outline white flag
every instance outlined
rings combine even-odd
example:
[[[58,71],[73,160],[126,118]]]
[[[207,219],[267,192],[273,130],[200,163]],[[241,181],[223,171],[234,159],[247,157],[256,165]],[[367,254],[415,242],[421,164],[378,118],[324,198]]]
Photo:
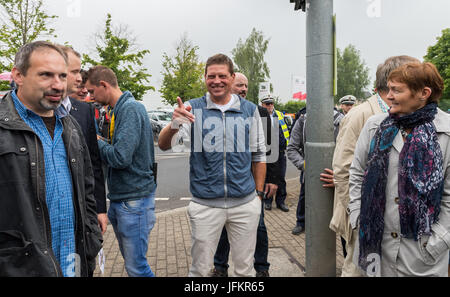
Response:
[[[260,100],[266,96],[270,95],[270,82],[262,82],[260,83],[259,84],[259,100]]]
[[[293,99],[306,100],[306,80],[304,76],[293,76],[292,79],[292,97]]]

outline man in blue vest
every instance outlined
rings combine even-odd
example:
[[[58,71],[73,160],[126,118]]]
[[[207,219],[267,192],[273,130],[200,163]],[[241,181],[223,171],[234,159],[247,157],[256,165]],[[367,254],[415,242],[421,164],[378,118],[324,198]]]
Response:
[[[274,98],[269,95],[264,97],[261,101],[262,106],[268,110],[272,120],[272,127],[279,127],[279,157],[278,162],[281,167],[281,174],[276,195],[276,207],[287,213],[290,209],[286,206],[285,201],[287,195],[286,188],[286,183],[285,179],[286,171],[286,160],[285,151],[288,144],[289,138],[289,130],[284,120],[284,116],[280,111],[275,110],[274,105]],[[265,210],[271,210],[273,198],[269,197],[265,201]]]
[[[264,207],[262,202],[261,207],[261,212],[259,224],[257,230],[257,237],[254,258],[254,268],[256,272],[256,277],[269,277],[269,268],[270,264],[267,259],[268,257],[268,238],[266,226],[264,222]],[[230,248],[226,228],[223,228],[219,243],[214,258],[214,267],[210,276],[217,277],[228,277],[228,260]],[[271,197],[275,195],[278,187],[280,166],[279,166],[278,162],[270,162],[268,159],[266,166],[266,174],[264,190],[266,197]],[[235,73],[235,80],[232,89],[232,93],[236,94],[245,99],[247,95],[248,87],[248,79],[243,73]],[[258,106],[259,113],[262,119],[264,118],[263,126],[265,139],[270,141],[271,133],[270,116],[266,108]],[[270,150],[268,147],[266,155],[270,156]]]
[[[230,58],[222,54],[211,56],[207,61],[205,68],[205,81],[208,91],[205,96],[184,102],[178,97],[178,106],[173,113],[172,122],[161,131],[159,139],[159,147],[163,150],[169,150],[181,135],[189,135],[191,140],[190,167],[190,190],[193,196],[188,208],[192,233],[191,264],[189,275],[194,277],[207,276],[213,264],[213,259],[223,227],[227,229],[235,275],[249,277],[252,273],[258,225],[261,212],[261,201],[264,196],[264,184],[266,171],[264,134],[258,110],[256,105],[232,93],[232,86],[235,79],[234,66]]]

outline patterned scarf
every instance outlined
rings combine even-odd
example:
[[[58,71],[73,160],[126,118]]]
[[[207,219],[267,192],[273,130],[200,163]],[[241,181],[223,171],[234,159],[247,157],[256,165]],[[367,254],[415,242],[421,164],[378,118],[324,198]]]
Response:
[[[365,270],[370,263],[368,257],[372,253],[377,253],[381,258],[381,244],[384,228],[384,215],[386,200],[385,194],[387,181],[389,162],[389,154],[395,137],[400,129],[413,129],[407,137],[399,157],[398,186],[401,235],[406,238],[412,238],[417,241],[421,235],[431,235],[431,225],[438,220],[444,180],[442,151],[438,142],[435,126],[432,122],[437,112],[437,107],[436,103],[431,103],[411,114],[401,117],[392,114],[381,123],[370,145],[367,167],[362,185],[359,241],[360,245],[359,266]]]

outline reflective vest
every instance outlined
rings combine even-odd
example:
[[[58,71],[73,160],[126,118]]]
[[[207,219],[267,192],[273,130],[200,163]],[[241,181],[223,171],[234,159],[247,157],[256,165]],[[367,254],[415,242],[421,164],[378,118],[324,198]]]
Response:
[[[281,126],[284,136],[284,137],[286,140],[286,145],[288,145],[289,141],[289,130],[286,123],[285,123],[284,119],[284,115],[280,112],[276,110],[275,111],[278,117],[279,125]]]

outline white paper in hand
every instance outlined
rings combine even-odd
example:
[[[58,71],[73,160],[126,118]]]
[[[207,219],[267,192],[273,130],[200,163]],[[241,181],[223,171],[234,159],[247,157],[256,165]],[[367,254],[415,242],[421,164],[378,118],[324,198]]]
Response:
[[[98,262],[100,270],[102,275],[104,274],[105,258],[104,252],[102,247],[100,251],[99,250],[98,258]]]

